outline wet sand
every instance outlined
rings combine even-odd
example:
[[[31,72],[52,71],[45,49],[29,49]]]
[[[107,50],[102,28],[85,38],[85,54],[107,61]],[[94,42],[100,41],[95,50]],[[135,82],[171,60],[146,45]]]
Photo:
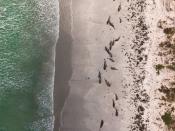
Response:
[[[71,78],[72,70],[71,63],[72,65],[71,59],[72,41],[71,33],[70,6],[70,1],[68,0],[59,0],[60,2],[60,23],[59,38],[56,49],[56,58],[55,75],[55,79],[54,98],[54,108],[55,122],[54,131],[59,131],[60,121],[61,116],[61,112],[63,108],[65,101],[68,95],[69,89],[69,79]]]

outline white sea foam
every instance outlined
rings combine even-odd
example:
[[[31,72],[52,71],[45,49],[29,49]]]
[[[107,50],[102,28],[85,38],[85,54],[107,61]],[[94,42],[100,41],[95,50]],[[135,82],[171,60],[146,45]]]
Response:
[[[46,62],[43,65],[43,71],[44,71],[40,79],[41,79],[40,82],[42,82],[38,84],[38,86],[42,86],[42,90],[38,93],[37,98],[39,106],[38,114],[41,116],[45,117],[44,118],[37,121],[33,122],[30,128],[37,131],[44,129],[48,131],[53,131],[54,125],[54,115],[53,117],[54,111],[54,102],[53,95],[54,87],[55,67],[55,59],[56,49],[56,45],[59,35],[59,1],[57,0],[38,0],[37,2],[39,14],[39,18],[41,22],[43,25],[44,31],[49,39],[49,40],[46,41],[46,39],[41,40],[40,44],[44,44],[42,45],[49,44],[50,48],[49,48],[51,52],[52,53],[48,54],[50,59]],[[48,118],[47,116],[48,114]]]

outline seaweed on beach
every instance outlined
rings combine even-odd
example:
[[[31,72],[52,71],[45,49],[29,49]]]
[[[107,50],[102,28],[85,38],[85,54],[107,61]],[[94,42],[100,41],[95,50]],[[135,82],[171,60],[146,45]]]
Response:
[[[172,65],[167,65],[166,68],[171,70],[175,71],[175,64],[170,64]]]
[[[170,102],[175,102],[175,88],[171,87],[168,88],[167,86],[163,85],[162,85],[160,89],[158,89],[161,93],[165,94],[165,97],[163,97],[165,101]]]
[[[144,108],[143,110],[144,105],[147,105],[150,99],[149,96],[146,91],[142,88],[144,79],[145,79],[145,72],[144,67],[146,63],[147,59],[147,55],[145,51],[146,50],[145,46],[147,43],[149,39],[148,32],[149,34],[149,27],[146,23],[145,21],[145,17],[143,14],[147,5],[148,4],[144,1],[146,0],[132,0],[134,1],[130,1],[130,4],[128,10],[130,12],[127,19],[129,22],[133,22],[132,28],[133,27],[132,31],[133,31],[135,36],[133,40],[132,38],[132,43],[130,46],[134,53],[127,54],[129,53],[127,51],[126,54],[128,57],[129,68],[133,78],[132,91],[133,95],[134,94],[131,99],[132,99],[131,104],[135,106],[133,107],[137,110],[136,111],[133,117],[133,122],[131,126],[129,131],[146,131],[147,129],[147,121],[144,121],[143,114],[144,116]],[[140,103],[143,105],[143,106],[137,104]]]
[[[175,27],[171,27],[169,28],[165,28],[163,31],[164,33],[168,35],[172,35],[175,34]]]

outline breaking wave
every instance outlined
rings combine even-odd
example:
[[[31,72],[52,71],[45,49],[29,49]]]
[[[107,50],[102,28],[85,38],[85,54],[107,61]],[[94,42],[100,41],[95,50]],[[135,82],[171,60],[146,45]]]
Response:
[[[59,31],[59,4],[57,0],[1,0],[0,5],[0,131],[52,131],[53,129],[54,118],[53,113],[53,91],[54,83],[55,61],[55,49]]]

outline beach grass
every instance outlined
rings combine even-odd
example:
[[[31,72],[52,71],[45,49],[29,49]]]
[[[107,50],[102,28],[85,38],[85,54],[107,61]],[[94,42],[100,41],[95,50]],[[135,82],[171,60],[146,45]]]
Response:
[[[161,64],[157,64],[156,66],[155,64],[155,68],[157,72],[157,74],[160,74],[160,70],[164,69],[165,67],[165,66]]]

